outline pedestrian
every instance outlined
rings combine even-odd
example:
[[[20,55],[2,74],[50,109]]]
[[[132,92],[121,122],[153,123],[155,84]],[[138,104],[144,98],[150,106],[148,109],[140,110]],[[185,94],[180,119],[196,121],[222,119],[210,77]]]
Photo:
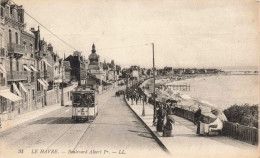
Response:
[[[148,96],[144,95],[144,100],[147,105],[147,97]]]
[[[175,124],[175,120],[168,117],[167,116],[167,121],[165,125],[163,127],[163,137],[172,137],[172,124]]]
[[[196,134],[201,135],[205,132],[200,130],[202,130],[201,126],[202,128],[203,126],[202,127],[203,124],[201,123],[204,123],[203,117],[201,114],[199,118],[198,117],[197,125],[197,129]]]
[[[198,106],[198,110],[194,113],[194,125],[196,125],[198,121],[200,116],[201,116],[201,108],[202,107]]]
[[[127,101],[129,101],[129,93],[127,91],[126,94]]]
[[[162,132],[163,130],[164,120],[165,116],[165,112],[162,106],[163,105],[159,105],[159,109],[157,115],[158,116],[157,127],[156,128],[158,132]]]

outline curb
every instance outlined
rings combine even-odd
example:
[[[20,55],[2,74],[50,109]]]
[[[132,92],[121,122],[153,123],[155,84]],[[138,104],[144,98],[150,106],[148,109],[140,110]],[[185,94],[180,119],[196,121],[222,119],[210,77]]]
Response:
[[[131,107],[127,102],[124,94],[124,100],[125,102],[134,114],[137,116],[138,120],[142,121],[141,122],[150,133],[155,140],[162,149],[168,154],[170,154],[169,150],[166,148],[166,147],[156,135],[147,125],[140,117]]]

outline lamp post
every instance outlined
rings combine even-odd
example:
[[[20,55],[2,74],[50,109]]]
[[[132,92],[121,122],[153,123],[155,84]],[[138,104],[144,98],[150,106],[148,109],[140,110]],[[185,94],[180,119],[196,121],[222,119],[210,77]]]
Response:
[[[133,77],[131,77],[132,84],[131,89],[132,89],[131,92],[131,105],[133,105],[133,90],[134,92],[133,83]]]
[[[64,72],[63,61],[62,63],[62,82],[61,86],[62,84],[61,93],[61,106],[64,106],[64,99],[63,90],[64,78],[64,74],[63,76]]]
[[[153,121],[153,125],[156,125],[156,103],[155,88],[155,65],[154,50],[154,43],[150,43],[152,44],[153,56],[153,85],[154,83],[153,91],[154,105],[154,110]]]
[[[144,102],[145,96],[143,94],[143,107],[142,116],[145,116],[145,111]],[[144,85],[142,88],[143,92],[144,90]]]

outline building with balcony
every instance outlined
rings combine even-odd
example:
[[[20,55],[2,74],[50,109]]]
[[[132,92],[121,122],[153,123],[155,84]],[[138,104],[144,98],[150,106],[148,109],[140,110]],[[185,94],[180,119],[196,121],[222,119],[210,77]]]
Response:
[[[71,69],[70,62],[68,61],[63,61],[64,72],[63,70],[64,74],[63,81],[66,82],[66,83],[71,81],[71,73],[72,67]]]
[[[38,108],[42,107],[47,106],[47,98],[46,98],[48,87],[49,85],[47,81],[48,77],[48,68],[52,69],[52,66],[48,63],[47,59],[48,49],[47,43],[43,38],[41,41],[40,34],[40,29],[38,25],[38,30],[36,30],[33,28],[31,28],[31,32],[34,34],[35,40],[34,44],[34,48],[35,66],[37,71],[36,76],[36,103],[35,103],[37,107]]]
[[[86,84],[87,73],[86,66],[87,68],[86,62],[85,64],[82,54],[81,56],[81,52],[76,51],[73,53],[74,54],[69,56],[64,60],[69,62],[71,67],[71,81],[72,79],[78,81],[78,85],[82,85]]]
[[[53,48],[53,46],[49,43],[48,45],[46,58],[47,64],[48,64],[52,67],[49,67],[47,70],[48,79],[47,77],[47,82],[55,87],[56,86],[58,86],[62,81],[61,82],[62,76],[61,77],[62,69],[62,61],[56,53],[54,53]]]
[[[0,42],[1,50],[0,54],[1,80],[0,105],[0,116],[3,120],[10,119],[19,114],[23,112],[24,105],[27,109],[27,105],[23,98],[28,98],[27,94],[24,97],[24,90],[26,94],[27,90],[23,84],[24,82],[28,83],[28,78],[30,82],[30,78],[27,72],[22,70],[24,69],[23,65],[24,59],[22,59],[25,53],[25,49],[21,43],[21,31],[23,31],[25,26],[24,23],[24,11],[22,7],[14,4],[8,0],[1,0],[1,14],[0,21],[1,19],[0,28]]]

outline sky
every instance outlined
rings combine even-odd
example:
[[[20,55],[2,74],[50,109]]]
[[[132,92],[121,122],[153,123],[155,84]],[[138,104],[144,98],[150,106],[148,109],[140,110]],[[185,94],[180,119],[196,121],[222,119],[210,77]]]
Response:
[[[109,62],[113,59],[118,64],[122,66],[137,65],[144,67],[152,67],[152,45],[149,43],[154,43],[155,63],[156,67],[172,66],[173,67],[190,67],[207,68],[211,67],[232,68],[257,68],[259,63],[260,40],[259,23],[260,14],[258,11],[260,7],[260,3],[253,0],[130,0],[94,0],[96,1],[85,0],[12,0],[19,5],[23,5],[24,9],[32,16],[57,35],[82,53],[87,58],[91,52],[91,45],[95,43],[97,51],[103,61]],[[52,43],[54,49],[61,57],[70,55],[74,50],[61,42],[42,27],[41,28],[41,37],[44,37],[45,41]],[[25,16],[26,25],[28,30],[32,27],[38,27],[38,24],[27,16]]]

